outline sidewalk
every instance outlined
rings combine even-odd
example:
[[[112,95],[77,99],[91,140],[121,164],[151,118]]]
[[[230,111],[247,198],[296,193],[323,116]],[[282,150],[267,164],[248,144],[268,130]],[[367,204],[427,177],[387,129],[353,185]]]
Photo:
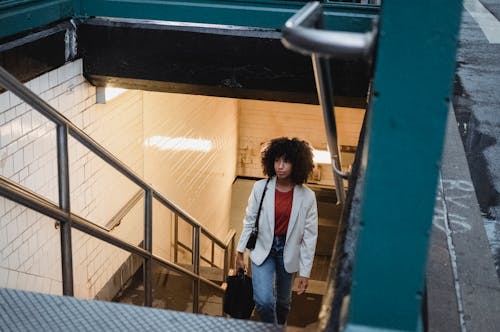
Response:
[[[500,261],[500,167],[500,93],[500,21],[500,0],[464,0],[459,46],[457,54],[457,64],[453,108],[450,112],[441,169],[427,272],[428,317],[429,331],[496,331],[500,325],[500,282],[495,266],[495,251],[498,265]]]
[[[426,283],[427,289],[428,331],[496,331],[500,325],[500,286],[471,178],[457,126],[453,110],[450,110],[438,189],[429,253]]]

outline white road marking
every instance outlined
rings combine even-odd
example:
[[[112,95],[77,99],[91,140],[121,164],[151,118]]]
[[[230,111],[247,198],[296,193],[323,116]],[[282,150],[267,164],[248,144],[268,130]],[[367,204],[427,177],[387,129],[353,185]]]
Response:
[[[463,4],[465,8],[476,21],[486,37],[491,44],[500,44],[500,23],[495,16],[490,13],[478,0],[464,0]]]

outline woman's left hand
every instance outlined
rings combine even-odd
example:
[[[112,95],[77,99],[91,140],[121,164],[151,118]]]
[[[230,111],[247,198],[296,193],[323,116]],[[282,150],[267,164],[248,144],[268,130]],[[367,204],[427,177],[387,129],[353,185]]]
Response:
[[[299,276],[298,278],[297,293],[299,295],[303,294],[307,289],[308,285],[308,278]]]

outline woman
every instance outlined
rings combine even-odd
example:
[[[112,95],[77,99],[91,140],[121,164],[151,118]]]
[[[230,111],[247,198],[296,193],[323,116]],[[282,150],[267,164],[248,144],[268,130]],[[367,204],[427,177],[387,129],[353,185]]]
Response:
[[[267,143],[262,152],[263,173],[271,179],[257,181],[249,198],[243,225],[243,229],[237,246],[236,269],[245,269],[244,251],[256,219],[260,201],[267,182],[267,187],[262,206],[259,222],[259,231],[255,247],[249,254],[251,261],[254,299],[261,321],[284,325],[290,309],[291,292],[294,273],[298,272],[297,294],[303,294],[307,288],[314,257],[318,227],[317,206],[314,192],[304,185],[313,167],[312,149],[308,143],[299,139],[282,137],[274,139]]]

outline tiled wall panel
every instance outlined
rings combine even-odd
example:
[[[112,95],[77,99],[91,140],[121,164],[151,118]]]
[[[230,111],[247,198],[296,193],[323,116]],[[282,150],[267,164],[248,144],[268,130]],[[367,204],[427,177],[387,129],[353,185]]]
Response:
[[[1,286],[58,294],[62,293],[59,231],[52,220],[1,197],[0,202],[0,276]],[[55,125],[29,106],[11,92],[0,93],[0,174],[58,204],[57,184],[57,174]],[[81,81],[81,62],[74,62],[36,78],[25,84],[54,107],[65,106],[74,102],[74,89]]]
[[[142,118],[142,91],[129,91],[104,104],[95,104],[96,90],[81,77],[82,83],[74,88],[75,96],[75,106],[62,109],[63,113],[102,146],[109,151],[140,177],[143,173],[143,160],[142,139],[143,135]],[[70,143],[71,201],[72,211],[104,227],[116,213],[132,198],[139,188],[124,176],[75,140],[71,138]],[[82,298],[94,298],[130,255],[126,252],[80,232],[74,231],[74,269],[75,295]],[[143,210],[141,202],[109,233],[137,246],[143,239]]]
[[[66,117],[114,154],[140,175],[143,171],[142,137],[142,92],[130,92],[114,101],[103,105],[95,105],[95,88],[86,82],[82,75],[82,63],[78,60],[39,77],[25,84]],[[0,231],[7,235],[0,238],[0,264],[2,285],[10,287],[29,289],[60,294],[62,290],[61,279],[59,232],[54,226],[54,222],[22,207],[1,198]],[[57,203],[57,172],[55,126],[11,93],[7,92],[0,95],[1,132],[0,151],[1,174]],[[136,187],[105,165],[100,159],[71,137],[69,141],[70,163],[71,206],[74,212],[89,220],[104,223],[137,191]],[[75,296],[92,298],[113,274],[113,267],[119,266],[127,257],[126,252],[116,256],[111,250],[102,250],[103,244],[79,232],[73,232]],[[142,211],[129,214],[112,233],[130,242],[137,244],[142,240]],[[35,280],[28,283],[26,278]]]
[[[224,239],[228,231],[231,191],[231,185],[235,177],[237,134],[237,100],[212,97],[148,92],[144,92],[145,164],[145,178],[167,197],[212,231],[218,237]],[[201,248],[202,252],[209,248]]]
[[[82,111],[75,111],[67,117],[74,122],[80,122],[84,125],[82,129],[96,141],[124,163],[139,176],[143,175],[142,130],[142,91],[130,91],[105,104],[93,104]],[[72,193],[72,210],[79,214],[88,218],[94,222],[105,225],[112,217],[139,189],[138,187],[75,140],[70,140],[70,156],[71,172],[77,176],[71,181]],[[95,88],[90,87],[88,97],[91,101],[95,102]]]

